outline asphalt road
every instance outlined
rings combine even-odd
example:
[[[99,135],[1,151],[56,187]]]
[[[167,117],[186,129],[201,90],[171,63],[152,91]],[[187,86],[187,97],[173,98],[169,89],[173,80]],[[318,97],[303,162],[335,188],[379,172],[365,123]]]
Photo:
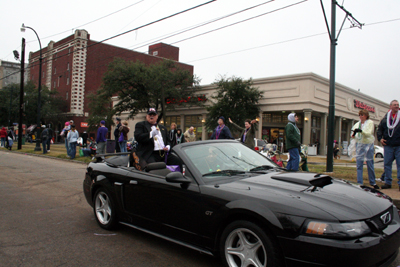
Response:
[[[149,267],[180,266],[209,267],[222,265],[217,259],[124,226],[120,230],[113,232],[103,230],[97,225],[91,208],[87,203],[83,195],[82,186],[86,165],[53,159],[6,152],[0,151],[0,193],[1,197],[0,226],[0,266],[144,266]]]
[[[110,232],[100,228],[95,221],[91,207],[87,203],[82,192],[82,183],[86,166],[82,164],[47,158],[0,151],[0,193],[1,197],[0,224],[0,266],[130,266],[163,267],[167,266],[204,267],[221,266],[220,260],[214,258],[127,227],[122,227],[117,231]],[[400,257],[389,267],[395,267],[400,265]]]

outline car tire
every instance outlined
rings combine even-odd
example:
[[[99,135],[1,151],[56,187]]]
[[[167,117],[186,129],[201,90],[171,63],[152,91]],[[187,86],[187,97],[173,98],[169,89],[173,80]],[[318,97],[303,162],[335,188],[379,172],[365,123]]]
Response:
[[[116,229],[118,221],[117,220],[117,216],[115,208],[114,203],[108,192],[105,189],[101,188],[96,191],[94,196],[93,207],[94,213],[96,220],[100,227],[107,230],[111,230]]]
[[[277,243],[267,235],[265,231],[257,225],[248,221],[235,221],[227,226],[221,235],[220,246],[220,252],[221,258],[224,264],[229,267],[250,266],[281,266],[281,259]]]
[[[377,153],[375,157],[378,158],[383,158],[383,155],[381,153]]]

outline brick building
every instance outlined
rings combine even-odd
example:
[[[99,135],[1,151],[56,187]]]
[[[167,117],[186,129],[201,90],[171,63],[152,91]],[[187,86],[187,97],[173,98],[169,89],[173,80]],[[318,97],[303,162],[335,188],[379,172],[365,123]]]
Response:
[[[86,30],[76,30],[74,34],[67,37],[57,42],[50,41],[47,47],[42,48],[43,63],[42,68],[42,86],[46,86],[50,90],[57,90],[67,101],[69,107],[65,111],[69,120],[74,120],[77,129],[80,133],[86,130],[85,123],[90,113],[88,106],[87,95],[98,90],[102,83],[102,78],[107,69],[108,64],[118,57],[127,60],[134,61],[138,60],[147,64],[153,64],[159,62],[165,58],[177,61],[181,68],[189,70],[193,75],[193,66],[181,63],[179,63],[179,48],[161,43],[150,45],[148,54],[136,52],[131,50],[110,45],[90,40],[90,36]],[[29,79],[37,83],[39,76],[39,59],[40,51],[29,53]],[[60,130],[63,126],[63,122],[45,122],[52,123],[55,130]]]

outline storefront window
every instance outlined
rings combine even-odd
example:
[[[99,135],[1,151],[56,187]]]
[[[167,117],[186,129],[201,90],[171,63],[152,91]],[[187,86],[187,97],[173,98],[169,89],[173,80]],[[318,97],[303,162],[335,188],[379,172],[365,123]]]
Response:
[[[201,140],[202,136],[202,125],[203,127],[201,120],[202,120],[202,116],[200,115],[193,115],[191,116],[185,116],[185,129],[182,131],[185,131],[189,129],[192,125],[194,127],[194,131],[196,135],[196,140]]]
[[[262,119],[263,123],[266,122],[266,123],[270,123],[271,121],[271,114],[267,113],[263,113],[262,115]]]
[[[167,116],[165,119],[165,124],[164,124],[167,129],[169,130],[171,129],[170,127],[172,123],[176,123],[177,124],[177,128],[180,128],[181,127],[180,123],[181,121],[180,116]]]

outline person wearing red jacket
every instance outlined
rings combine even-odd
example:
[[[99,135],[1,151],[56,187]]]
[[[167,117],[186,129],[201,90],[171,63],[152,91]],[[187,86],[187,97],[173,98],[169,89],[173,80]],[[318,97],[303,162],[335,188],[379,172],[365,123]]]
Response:
[[[0,131],[1,143],[1,147],[5,147],[5,143],[7,139],[7,131],[5,127],[1,127],[3,128]]]

